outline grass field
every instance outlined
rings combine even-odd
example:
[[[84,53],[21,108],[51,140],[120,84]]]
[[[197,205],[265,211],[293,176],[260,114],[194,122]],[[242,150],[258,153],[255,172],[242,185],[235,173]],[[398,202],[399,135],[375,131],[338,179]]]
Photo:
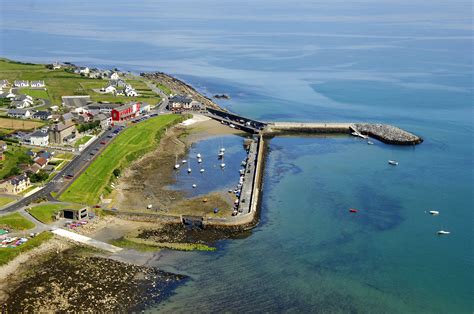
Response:
[[[8,215],[2,216],[0,216],[0,227],[6,227],[10,229],[17,230],[25,230],[30,229],[35,227],[34,223],[25,218],[19,213],[13,213]]]
[[[38,64],[24,64],[4,59],[0,59],[0,78],[9,80],[11,83],[15,80],[44,80],[47,88],[47,93],[41,95],[47,97],[35,96],[30,96],[43,98],[51,100],[52,104],[61,104],[61,97],[68,95],[90,95],[93,101],[107,101],[121,103],[126,103],[131,101],[144,102],[151,104],[157,104],[160,100],[159,96],[151,94],[144,90],[144,97],[132,97],[105,95],[94,92],[93,89],[101,88],[107,86],[107,80],[99,79],[95,79],[84,77],[78,74],[66,72],[65,69],[53,70],[47,69],[44,65]],[[138,89],[144,85],[137,76],[137,81],[131,80],[131,84]],[[38,91],[29,90],[33,93]]]
[[[0,197],[0,207],[2,207],[14,201],[15,199],[11,197],[1,196]]]
[[[37,121],[26,120],[14,119],[4,118],[0,118],[0,128],[2,129],[19,130],[33,130],[31,129],[42,127],[45,123]]]
[[[138,158],[156,147],[162,131],[167,127],[182,120],[182,117],[178,115],[165,115],[149,119],[126,129],[119,134],[115,139],[77,180],[60,196],[59,200],[77,203],[83,203],[91,205],[95,204],[111,179],[112,173],[115,168],[124,168],[132,161]]]
[[[74,147],[79,147],[79,146],[84,144],[88,142],[92,137],[87,135],[88,136],[84,136],[76,141],[74,145]]]
[[[78,209],[83,207],[82,205],[74,204],[43,204],[45,205],[40,205],[29,208],[27,210],[30,214],[38,220],[46,224],[54,222],[53,216],[59,211],[66,208],[74,209]]]
[[[30,159],[26,154],[27,149],[22,147],[9,145],[7,150],[4,154],[6,158],[5,160],[1,161],[0,162],[0,179],[2,179],[9,174],[12,169],[12,168],[17,167],[18,164],[21,159]]]
[[[156,84],[156,86],[160,89],[167,95],[169,95],[173,93],[173,91],[168,87],[162,84]]]
[[[6,264],[22,253],[32,249],[39,246],[44,242],[52,238],[53,234],[50,232],[42,232],[42,233],[26,242],[26,243],[15,248],[0,248],[0,265]]]
[[[50,99],[47,91],[45,90],[36,89],[22,88],[21,90],[20,88],[20,93],[28,95],[34,98]]]

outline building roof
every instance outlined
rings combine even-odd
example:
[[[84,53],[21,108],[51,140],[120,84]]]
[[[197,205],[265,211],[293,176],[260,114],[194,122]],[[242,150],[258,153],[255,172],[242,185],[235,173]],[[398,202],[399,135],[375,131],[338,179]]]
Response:
[[[112,118],[108,115],[106,115],[102,113],[100,113],[95,116],[94,117],[94,121],[101,121],[106,120]]]
[[[87,106],[88,109],[93,110],[110,110],[121,106],[120,104],[110,103],[94,103],[96,104],[91,104]]]
[[[90,96],[86,95],[84,96],[63,96],[62,99],[64,105],[68,107],[71,107],[78,108],[87,106],[91,101]]]
[[[58,123],[51,126],[51,130],[60,132],[71,127],[75,127],[75,124],[73,123],[65,123],[67,124],[62,123]]]
[[[32,86],[34,84],[43,84],[44,86],[44,81],[42,80],[38,80],[36,81],[31,81]]]
[[[72,113],[68,112],[69,113],[66,113],[61,116],[63,119],[64,120],[71,120],[75,117],[74,116]]]
[[[170,102],[186,103],[190,103],[192,100],[191,98],[186,96],[180,95],[176,95],[170,98],[169,99]]]
[[[44,157],[40,157],[36,159],[35,162],[37,164],[41,166],[43,166],[47,164],[48,163],[47,159],[44,158]]]
[[[32,97],[28,95],[20,94],[18,96],[17,94],[14,98],[15,101],[32,100]]]
[[[37,111],[37,112],[33,114],[33,116],[40,117],[44,117],[46,118],[52,116],[52,114],[50,112],[46,111]]]
[[[13,101],[12,101],[10,105],[14,107],[19,107],[27,105],[28,107],[30,104],[30,103],[26,101],[19,101],[15,100]]]
[[[24,115],[28,112],[30,111],[26,109],[9,109],[8,112],[8,114],[19,115]]]
[[[41,130],[38,130],[36,131],[31,134],[30,133],[30,138],[33,137],[41,138],[48,137],[48,133]]]
[[[11,177],[5,180],[9,180],[12,185],[17,185],[21,184],[24,181],[28,179],[28,177],[27,176],[23,174],[24,175],[20,175],[12,177]],[[3,183],[5,181],[4,179]]]

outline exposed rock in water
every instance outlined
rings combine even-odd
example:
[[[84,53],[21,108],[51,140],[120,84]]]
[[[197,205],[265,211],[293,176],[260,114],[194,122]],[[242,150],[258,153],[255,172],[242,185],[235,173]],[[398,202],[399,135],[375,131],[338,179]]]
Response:
[[[182,81],[164,73],[160,72],[154,73],[142,73],[141,75],[146,78],[169,87],[173,91],[178,94],[186,95],[190,95],[193,99],[201,103],[205,106],[221,110],[225,110],[215,103],[209,98],[203,95],[197,91],[191,86]]]
[[[159,302],[168,296],[175,287],[184,281],[184,276],[163,272],[152,268],[127,264],[101,257],[86,257],[68,254],[60,254],[39,265],[37,270],[28,275],[12,292],[6,304],[2,305],[2,312],[17,313],[33,310],[37,312],[122,312],[139,311]]]
[[[230,96],[227,94],[217,94],[213,96],[214,98],[219,99],[230,99]]]
[[[354,125],[357,129],[361,133],[378,139],[383,142],[391,144],[404,145],[412,145],[421,143],[423,140],[422,138],[401,129],[390,125],[384,124],[358,123]]]

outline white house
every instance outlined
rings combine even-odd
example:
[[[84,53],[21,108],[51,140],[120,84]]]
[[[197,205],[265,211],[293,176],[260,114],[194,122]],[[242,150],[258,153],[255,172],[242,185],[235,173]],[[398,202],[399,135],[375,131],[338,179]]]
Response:
[[[43,146],[47,146],[49,143],[49,135],[47,130],[40,130],[33,132],[30,136],[30,144],[32,145]]]
[[[31,87],[40,88],[45,87],[45,85],[44,81],[40,80],[36,81],[31,81],[30,87],[31,85]]]
[[[125,91],[125,95],[128,97],[134,97],[138,96],[138,93],[132,88],[126,88]]]
[[[17,96],[13,93],[9,92],[4,92],[0,93],[0,98],[4,99],[7,98],[10,100],[12,100]]]
[[[140,113],[143,114],[148,113],[151,109],[150,105],[146,103],[142,103],[140,106]]]
[[[18,109],[23,109],[29,107],[31,104],[25,100],[19,101],[13,100],[10,105],[12,107]]]
[[[17,80],[15,81],[14,82],[14,87],[27,87],[29,86],[29,82],[25,80]]]
[[[87,67],[83,68],[82,67],[79,71],[80,74],[88,74],[90,73],[90,69]]]
[[[61,68],[61,64],[58,62],[54,62],[53,65],[53,69],[56,70]]]
[[[105,93],[116,93],[117,90],[116,89],[114,86],[108,85],[110,86],[107,86],[104,90]]]
[[[120,78],[118,73],[114,72],[111,76],[110,79],[113,80],[119,80]]]
[[[30,111],[26,109],[9,109],[7,115],[10,117],[16,118],[27,119],[31,117],[31,111]]]
[[[8,80],[0,80],[0,88],[4,88],[8,86],[9,84]]]
[[[33,98],[31,96],[27,95],[20,94],[22,95],[15,95],[15,97],[11,100],[16,101],[24,101],[30,104],[31,106],[33,103]]]

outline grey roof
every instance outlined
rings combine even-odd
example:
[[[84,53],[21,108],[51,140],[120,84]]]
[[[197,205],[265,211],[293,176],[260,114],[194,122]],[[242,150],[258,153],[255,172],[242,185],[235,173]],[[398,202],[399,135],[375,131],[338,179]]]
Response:
[[[72,113],[69,112],[64,114],[61,116],[64,120],[71,120],[75,117],[74,116]]]
[[[46,118],[50,116],[52,116],[52,114],[50,112],[46,111],[37,111],[37,112],[32,115],[35,116],[40,117],[44,117]]]
[[[35,81],[31,81],[31,84],[35,84],[35,83],[39,84],[43,84],[44,86],[44,81],[42,80],[39,80]]]
[[[51,126],[51,130],[56,131],[62,131],[70,127],[74,127],[74,124],[66,124],[62,123],[58,123]]]
[[[30,110],[24,109],[9,109],[8,112],[8,114],[22,115],[27,114],[25,113],[29,111]]]
[[[94,117],[94,121],[102,121],[110,118],[111,117],[104,114],[101,113],[95,116]]]
[[[17,94],[14,98],[14,100],[19,101],[32,99],[32,97],[31,96],[27,97],[29,96],[22,94],[18,95]]]
[[[170,98],[169,99],[170,102],[186,103],[190,103],[192,100],[191,98],[186,96],[180,95],[176,95]]]
[[[12,184],[14,185],[18,185],[22,182],[26,180],[27,180],[27,176],[25,175],[20,175],[10,178],[9,179],[11,183]]]
[[[87,106],[91,101],[90,96],[63,96],[62,99],[64,105],[70,107],[78,108]]]
[[[113,109],[118,107],[122,105],[118,104],[110,103],[106,103],[98,104],[100,103],[96,103],[88,106],[87,107],[92,110],[97,109],[95,110]]]
[[[15,101],[17,100],[11,102],[11,106],[17,107],[22,106],[24,106],[26,102],[27,105],[29,105],[29,103],[25,101]]]
[[[41,130],[38,130],[36,131],[31,134],[30,133],[30,138],[33,137],[48,137],[48,133]]]

